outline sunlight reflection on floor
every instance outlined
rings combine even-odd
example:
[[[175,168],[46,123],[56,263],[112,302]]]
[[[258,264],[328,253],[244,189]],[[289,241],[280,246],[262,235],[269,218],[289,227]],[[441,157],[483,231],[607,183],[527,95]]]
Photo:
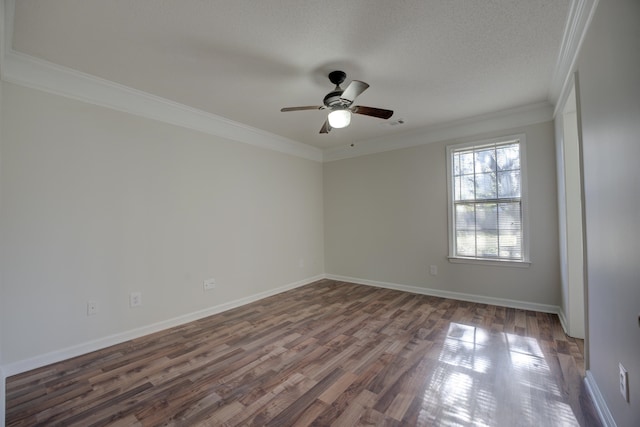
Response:
[[[536,339],[500,332],[491,332],[475,327],[451,322],[442,350],[438,357],[439,364],[426,380],[422,409],[419,420],[422,425],[459,426],[574,426],[579,425],[568,403],[564,401],[562,393]]]

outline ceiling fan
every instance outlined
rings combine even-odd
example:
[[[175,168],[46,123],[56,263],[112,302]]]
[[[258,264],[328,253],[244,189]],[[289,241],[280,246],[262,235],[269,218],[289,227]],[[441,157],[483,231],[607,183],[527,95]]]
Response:
[[[365,91],[369,86],[369,84],[354,79],[344,90],[339,86],[346,80],[346,73],[338,70],[330,72],[328,77],[331,82],[336,85],[335,89],[324,97],[323,105],[317,106],[286,107],[281,109],[282,112],[306,110],[320,110],[329,109],[330,111],[319,133],[328,133],[333,128],[344,128],[350,124],[352,113],[365,115],[383,119],[389,119],[393,114],[392,110],[355,105],[353,105],[355,98]]]

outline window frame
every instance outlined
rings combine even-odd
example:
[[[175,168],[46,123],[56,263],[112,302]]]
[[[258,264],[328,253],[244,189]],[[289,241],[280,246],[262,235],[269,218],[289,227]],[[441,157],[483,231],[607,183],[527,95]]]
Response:
[[[449,261],[455,263],[462,263],[526,267],[530,266],[529,238],[528,192],[527,188],[528,176],[527,171],[526,138],[525,134],[516,134],[482,140],[476,140],[467,142],[450,144],[446,146],[447,174],[447,199],[448,219]],[[475,147],[479,148],[485,146],[510,143],[518,141],[520,158],[520,177],[521,193],[520,197],[522,232],[522,259],[490,258],[463,256],[456,254],[455,198],[453,180],[454,164],[454,152]]]

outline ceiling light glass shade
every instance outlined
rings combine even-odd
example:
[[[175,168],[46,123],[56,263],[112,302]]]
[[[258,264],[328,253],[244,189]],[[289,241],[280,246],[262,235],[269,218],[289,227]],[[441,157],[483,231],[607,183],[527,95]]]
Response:
[[[337,129],[346,127],[350,124],[351,116],[351,112],[347,110],[335,110],[330,112],[328,116],[328,120],[331,127]]]

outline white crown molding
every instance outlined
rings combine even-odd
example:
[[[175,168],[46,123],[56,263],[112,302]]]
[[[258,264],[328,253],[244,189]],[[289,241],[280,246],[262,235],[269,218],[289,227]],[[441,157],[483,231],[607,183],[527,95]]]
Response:
[[[603,397],[591,372],[589,369],[586,373],[585,380],[586,387],[591,399],[595,406],[602,423],[605,427],[616,427],[615,421]]]
[[[321,274],[270,290],[187,314],[130,330],[83,343],[26,359],[0,366],[0,372],[7,377],[72,358],[131,340],[197,320],[242,306],[283,292],[307,285],[326,278]]]
[[[455,121],[426,127],[396,135],[382,137],[368,140],[360,145],[354,147],[344,146],[329,148],[324,151],[324,161],[327,162],[416,146],[473,136],[484,133],[510,129],[553,120],[553,106],[547,102],[537,103]]]
[[[330,274],[324,275],[328,279],[371,286],[376,287],[397,290],[412,293],[477,303],[534,311],[556,314],[560,312],[560,307],[552,305],[500,298],[490,297],[480,295],[433,289],[400,284],[390,283]]]
[[[558,100],[562,98],[564,93],[568,91],[569,81],[574,70],[580,49],[599,0],[572,0],[569,11],[561,44],[559,53],[553,73],[548,95],[549,102],[555,105],[558,105]],[[555,117],[557,109],[554,114]]]
[[[285,138],[212,114],[103,79],[27,55],[10,50],[5,46],[4,54],[2,58],[2,80],[8,82],[40,90],[89,103],[203,132],[208,134],[315,161],[322,161],[322,151],[318,148]]]

